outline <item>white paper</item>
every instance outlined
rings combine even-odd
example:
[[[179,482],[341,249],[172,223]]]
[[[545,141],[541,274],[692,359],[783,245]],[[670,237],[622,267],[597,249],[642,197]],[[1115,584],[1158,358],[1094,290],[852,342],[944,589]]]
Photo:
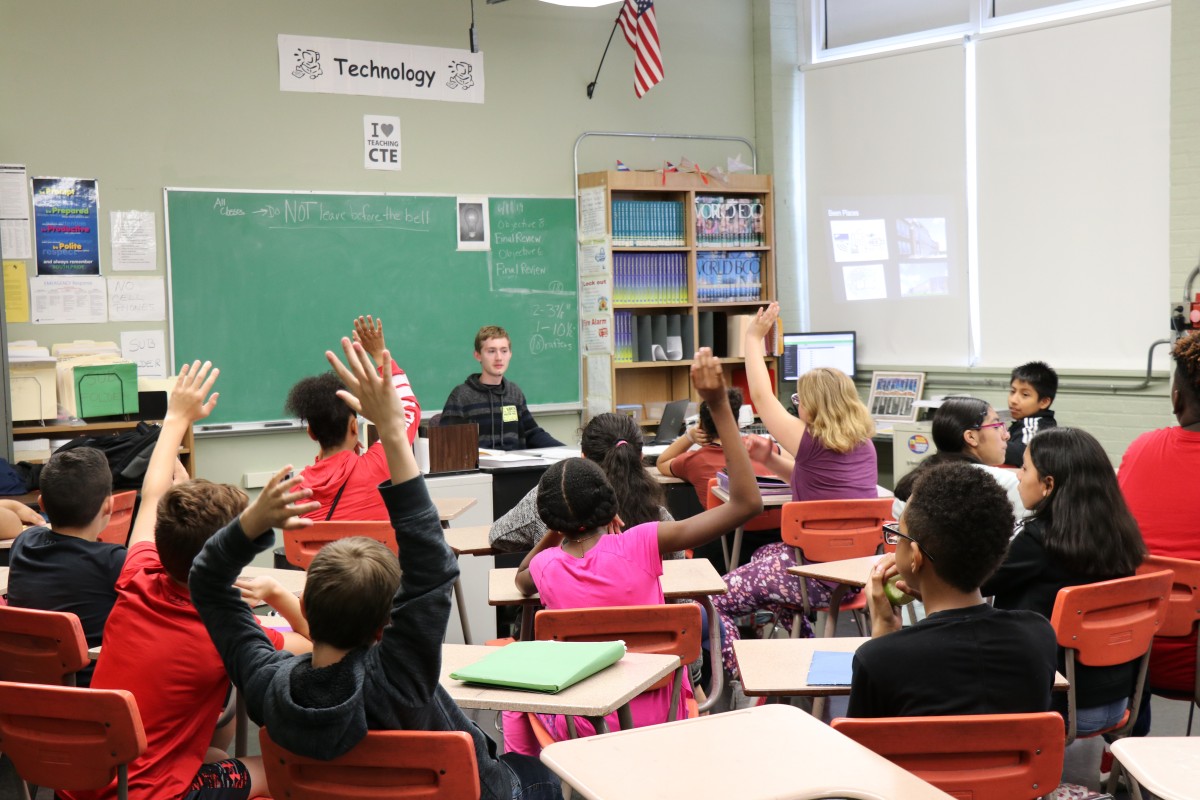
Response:
[[[26,169],[23,165],[7,164],[0,164],[0,219],[29,219],[29,192]],[[4,257],[11,258],[20,257],[6,251]]]
[[[112,321],[165,321],[165,304],[164,279],[160,277],[141,277],[137,278],[108,278],[109,311]]]
[[[592,187],[579,190],[579,231],[578,235],[580,241],[600,239],[606,235],[606,220],[605,191],[603,187]]]
[[[590,354],[586,358],[586,377],[587,393],[589,398],[593,397],[604,398],[611,406],[612,398],[611,361],[608,355]]]
[[[577,259],[579,275],[607,274],[611,272],[612,257],[611,253],[610,240],[606,238],[602,240],[583,242],[579,243]]]
[[[97,276],[39,276],[30,278],[31,312],[31,321],[35,324],[84,323],[107,322],[107,300],[104,278]]]
[[[27,260],[32,258],[32,244],[30,232],[30,220],[26,219],[6,219],[0,220],[0,247],[2,247],[5,260]]]
[[[155,270],[156,266],[156,246],[154,213],[150,211],[110,211],[112,264],[115,271]]]
[[[400,128],[400,120],[398,116],[363,115],[364,131],[364,169],[400,171],[401,167]]]
[[[588,275],[579,277],[579,308],[581,316],[609,312],[611,308],[612,295],[611,290],[611,283],[607,275]]]
[[[580,324],[581,346],[584,353],[603,353],[610,354],[614,351],[613,318],[611,313],[590,313],[581,315]]]
[[[127,360],[136,364],[139,378],[167,378],[165,334],[163,330],[141,330],[139,331],[121,331],[121,355]]]

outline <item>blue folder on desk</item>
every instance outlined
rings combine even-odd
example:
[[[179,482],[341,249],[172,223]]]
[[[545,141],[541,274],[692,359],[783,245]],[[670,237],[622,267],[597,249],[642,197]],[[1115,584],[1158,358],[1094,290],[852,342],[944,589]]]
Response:
[[[452,672],[449,677],[465,682],[548,693],[556,693],[600,671],[621,659],[627,650],[623,641],[597,642],[525,641],[513,643],[498,649],[478,661]]]
[[[851,685],[853,652],[817,651],[813,653],[806,684],[813,686],[846,686]]]

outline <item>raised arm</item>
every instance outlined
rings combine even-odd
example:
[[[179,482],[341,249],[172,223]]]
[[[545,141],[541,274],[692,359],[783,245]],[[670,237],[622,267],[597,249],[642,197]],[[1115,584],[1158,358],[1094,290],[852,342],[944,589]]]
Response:
[[[766,437],[754,435],[744,436],[743,440],[752,461],[762,464],[775,475],[781,479],[790,481],[791,475],[794,468],[794,459],[790,454],[782,452]]]
[[[779,311],[778,303],[772,302],[769,306],[756,312],[755,319],[746,329],[744,345],[746,374],[752,403],[756,412],[772,436],[791,454],[795,455],[805,428],[805,423],[788,412],[775,395],[765,361],[764,338],[778,319]]]
[[[685,520],[659,523],[658,535],[660,554],[697,547],[735,528],[762,512],[762,501],[748,454],[742,442],[737,424],[729,406],[726,386],[719,361],[708,348],[703,348],[697,353],[691,369],[692,381],[702,398],[706,402],[717,429],[717,436],[722,441],[729,478],[730,497],[728,502]]]
[[[128,544],[130,548],[143,541],[153,541],[159,500],[173,485],[179,449],[185,436],[194,423],[207,417],[217,405],[219,393],[210,393],[220,371],[207,362],[196,361],[182,367],[169,397],[166,416],[146,471],[141,492],[141,503]]]
[[[360,344],[377,366],[377,373],[381,375],[386,365],[391,368],[391,384],[395,392],[400,396],[403,407],[408,439],[411,445],[416,438],[421,417],[421,407],[406,374],[391,358],[386,348],[382,320],[369,315],[358,317],[354,322],[353,341]]]

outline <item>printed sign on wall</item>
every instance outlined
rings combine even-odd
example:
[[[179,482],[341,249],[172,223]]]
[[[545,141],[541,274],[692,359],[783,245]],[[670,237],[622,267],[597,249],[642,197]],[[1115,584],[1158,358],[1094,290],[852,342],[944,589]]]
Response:
[[[35,244],[38,275],[100,275],[97,226],[98,214],[98,195],[97,180],[90,179],[33,177],[32,182],[35,229]]]
[[[400,119],[395,116],[384,116],[364,115],[364,167],[368,169],[400,171],[401,167],[400,144]]]
[[[483,55],[462,50],[391,43],[279,34],[278,41],[280,91],[328,93],[475,103],[484,103]]]

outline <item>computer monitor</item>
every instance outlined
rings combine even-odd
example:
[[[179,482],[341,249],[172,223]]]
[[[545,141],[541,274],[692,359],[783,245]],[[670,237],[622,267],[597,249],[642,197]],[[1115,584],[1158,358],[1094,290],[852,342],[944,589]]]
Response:
[[[785,333],[783,338],[782,377],[784,381],[796,381],[801,374],[818,367],[831,367],[839,369],[851,378],[855,378],[856,346],[856,335],[854,331],[829,332]]]

